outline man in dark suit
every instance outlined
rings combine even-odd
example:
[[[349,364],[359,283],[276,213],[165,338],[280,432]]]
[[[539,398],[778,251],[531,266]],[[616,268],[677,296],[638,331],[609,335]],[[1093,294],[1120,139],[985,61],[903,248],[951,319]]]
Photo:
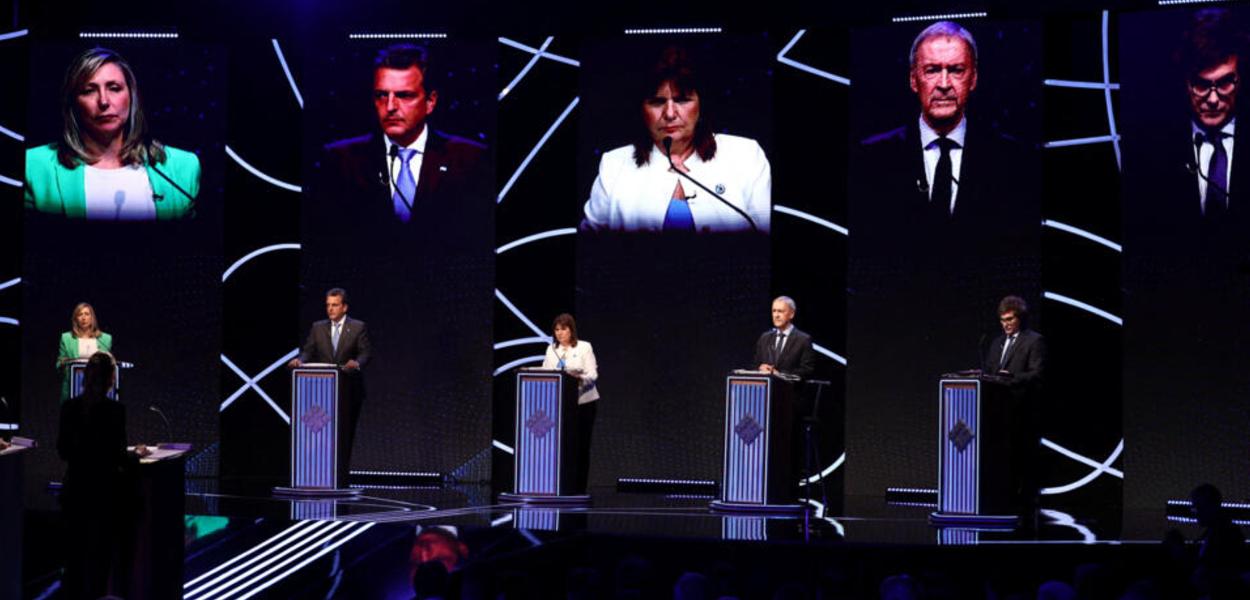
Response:
[[[1041,393],[1046,367],[1046,346],[1043,336],[1027,327],[1028,315],[1027,303],[1019,296],[1006,296],[1000,301],[997,312],[1003,333],[994,340],[985,358],[984,372],[997,374],[1009,378],[1012,402],[1010,422],[1011,485],[1015,502],[1026,527],[1035,525],[1038,498],[1040,427],[1042,398]]]
[[[486,170],[486,147],[478,142],[433,130],[426,119],[437,108],[439,96],[426,49],[410,44],[397,44],[380,51],[374,61],[373,104],[380,131],[328,144],[319,167],[321,207],[333,222],[345,218],[376,227],[428,223],[428,231],[448,230],[440,225],[478,217],[481,211],[495,208],[489,197],[493,179]]]
[[[1000,374],[1011,378],[1013,386],[1022,387],[1035,387],[1041,385],[1044,375],[1046,356],[1046,346],[1042,335],[1026,327],[1028,311],[1026,302],[1018,296],[1007,296],[1001,300],[998,306],[999,319],[1003,333],[994,340],[986,357],[984,372]]]
[[[347,317],[348,305],[346,291],[341,288],[333,288],[325,294],[327,319],[314,323],[298,357],[289,362],[289,366],[295,368],[307,363],[328,363],[340,366],[340,403],[345,419],[340,430],[339,442],[342,459],[339,466],[339,485],[346,485],[348,471],[356,426],[365,397],[365,388],[363,370],[371,358],[371,347],[366,322]]]
[[[792,375],[805,379],[815,373],[816,361],[811,336],[793,326],[792,322],[797,308],[794,300],[787,296],[780,296],[773,301],[771,308],[772,329],[762,334],[757,342],[753,361],[759,371]]]

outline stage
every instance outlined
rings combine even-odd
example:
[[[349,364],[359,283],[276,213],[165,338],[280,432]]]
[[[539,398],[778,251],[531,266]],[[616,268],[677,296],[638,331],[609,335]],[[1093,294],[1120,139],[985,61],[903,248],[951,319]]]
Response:
[[[907,572],[937,597],[971,598],[1017,591],[1029,592],[1048,579],[1072,582],[1077,569],[1095,565],[1120,585],[1154,575],[1165,532],[1175,527],[1189,540],[1200,534],[1197,526],[1168,520],[1162,510],[1155,513],[1074,514],[1044,506],[1035,532],[932,527],[927,519],[934,508],[926,503],[890,503],[879,497],[848,497],[844,506],[826,509],[817,502],[806,516],[723,515],[709,510],[710,494],[630,493],[608,488],[592,489],[592,504],[579,507],[532,507],[498,503],[485,485],[457,485],[365,487],[353,500],[285,500],[272,497],[263,485],[218,487],[215,482],[191,481],[186,499],[185,598],[411,598],[416,541],[434,529],[443,548],[420,558],[450,561],[453,582],[464,598],[487,597],[563,598],[570,589],[591,586],[590,597],[610,597],[622,586],[639,588],[642,598],[671,597],[673,585],[683,573],[698,572],[742,598],[767,597],[790,584],[834,598],[874,597],[882,579]],[[27,517],[25,597],[56,598],[58,557],[49,543],[60,527],[50,491],[47,505],[30,508]],[[449,543],[464,543],[463,550],[450,549]]]

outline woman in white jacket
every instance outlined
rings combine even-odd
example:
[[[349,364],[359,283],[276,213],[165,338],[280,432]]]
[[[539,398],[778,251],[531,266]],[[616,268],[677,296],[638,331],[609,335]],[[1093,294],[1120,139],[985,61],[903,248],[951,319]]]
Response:
[[[579,378],[579,395],[573,451],[568,463],[573,469],[572,494],[585,492],[588,476],[591,438],[599,395],[596,383],[598,376],[597,362],[590,342],[578,339],[575,320],[569,313],[557,315],[553,323],[553,342],[547,348],[542,368],[563,370]]]

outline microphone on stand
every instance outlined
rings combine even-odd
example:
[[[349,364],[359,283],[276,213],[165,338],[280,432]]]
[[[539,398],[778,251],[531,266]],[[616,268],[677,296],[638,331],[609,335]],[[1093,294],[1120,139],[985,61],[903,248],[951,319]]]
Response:
[[[745,211],[734,205],[720,195],[710,189],[680,169],[677,168],[671,157],[671,148],[673,140],[671,136],[665,136],[662,141],[664,147],[665,155],[673,171],[688,180],[692,182],[697,186],[707,192],[743,217],[748,223],[753,231],[758,232],[758,228],[755,222]]]

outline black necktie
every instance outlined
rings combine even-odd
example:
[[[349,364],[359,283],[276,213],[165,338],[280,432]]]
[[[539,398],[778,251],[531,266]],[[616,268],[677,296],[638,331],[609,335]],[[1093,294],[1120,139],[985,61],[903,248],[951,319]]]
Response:
[[[773,361],[774,366],[779,361],[786,334],[778,332],[775,337],[775,341],[773,351],[774,356]]]
[[[952,196],[953,169],[950,151],[958,145],[947,137],[942,136],[935,141],[940,151],[940,156],[935,170],[930,205],[934,214],[944,218],[951,216],[950,203]]]
[[[1228,187],[1227,174],[1228,163],[1227,158],[1227,152],[1222,142],[1223,132],[1216,131],[1207,134],[1206,140],[1213,145],[1213,152],[1207,166],[1207,186],[1206,201],[1204,207],[1204,215],[1211,218],[1218,218],[1226,212],[1228,204],[1227,191]]]

